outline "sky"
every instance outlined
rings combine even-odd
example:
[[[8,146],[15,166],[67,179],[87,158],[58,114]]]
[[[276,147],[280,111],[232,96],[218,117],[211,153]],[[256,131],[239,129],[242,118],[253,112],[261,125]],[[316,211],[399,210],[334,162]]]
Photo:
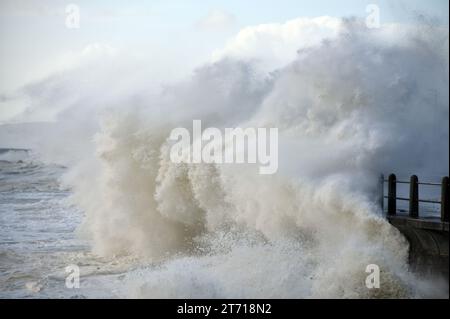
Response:
[[[76,65],[87,56],[98,54],[123,54],[141,61],[157,76],[170,78],[185,74],[194,67],[209,59],[218,49],[222,48],[245,27],[273,23],[282,23],[300,17],[317,17],[321,16],[342,17],[354,16],[363,17],[367,16],[366,8],[368,4],[377,4],[380,9],[380,23],[411,23],[423,14],[437,23],[448,26],[448,0],[406,0],[402,1],[326,0],[309,1],[295,0],[232,0],[228,1],[184,0],[122,1],[114,0],[80,0],[71,2],[58,0],[0,0],[0,101],[22,87],[66,68]],[[78,7],[80,13],[79,28],[67,27],[67,6],[72,3]],[[3,103],[0,107],[12,107]]]

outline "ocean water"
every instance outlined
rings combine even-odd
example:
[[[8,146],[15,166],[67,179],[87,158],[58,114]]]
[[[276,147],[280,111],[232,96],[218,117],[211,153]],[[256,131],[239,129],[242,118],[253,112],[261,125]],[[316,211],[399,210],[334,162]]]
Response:
[[[0,149],[0,298],[58,298],[115,297],[112,287],[105,288],[101,281],[113,282],[118,275],[124,272],[117,265],[118,260],[108,260],[93,256],[90,252],[88,243],[77,235],[76,229],[80,225],[82,214],[68,199],[70,190],[61,186],[60,178],[67,168],[59,165],[47,165],[40,162],[30,150]],[[66,287],[66,268],[70,265],[78,265],[83,279],[79,289],[70,289]]]

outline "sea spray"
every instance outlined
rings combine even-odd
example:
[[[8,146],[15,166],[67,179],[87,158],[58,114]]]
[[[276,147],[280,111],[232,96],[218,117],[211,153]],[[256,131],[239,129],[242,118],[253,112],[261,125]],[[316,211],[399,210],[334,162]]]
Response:
[[[296,60],[282,68],[261,76],[251,62],[227,58],[198,69],[188,81],[169,87],[161,97],[143,107],[129,107],[109,112],[95,138],[97,157],[93,160],[87,159],[71,173],[70,183],[74,186],[75,200],[86,213],[83,229],[91,235],[94,252],[101,255],[133,254],[163,263],[133,272],[126,279],[125,296],[193,298],[200,297],[267,298],[298,297],[315,298],[408,297],[446,296],[448,292],[419,279],[407,270],[408,244],[402,235],[382,218],[376,195],[376,181],[379,173],[394,171],[404,174],[414,173],[431,176],[448,174],[448,31],[444,41],[434,41],[446,32],[436,29],[423,33],[419,27],[402,32],[402,37],[386,39],[384,29],[367,29],[361,22],[343,21],[339,35],[318,45],[299,51]],[[276,175],[259,175],[256,164],[191,164],[170,162],[170,131],[175,127],[187,127],[195,118],[212,127],[277,127],[279,131],[279,168]],[[375,263],[382,271],[380,289],[367,289],[365,267]]]

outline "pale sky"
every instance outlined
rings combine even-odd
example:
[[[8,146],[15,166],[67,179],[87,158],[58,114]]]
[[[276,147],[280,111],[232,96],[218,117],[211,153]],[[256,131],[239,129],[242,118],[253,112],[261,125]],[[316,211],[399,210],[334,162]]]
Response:
[[[158,72],[173,75],[181,74],[208,59],[214,51],[221,48],[244,27],[270,23],[282,23],[294,18],[326,16],[337,17],[353,16],[366,17],[366,5],[373,3],[379,5],[381,23],[408,23],[414,21],[422,14],[435,23],[448,25],[448,0],[406,0],[402,1],[326,0],[307,1],[299,0],[231,0],[227,1],[185,0],[122,1],[102,0],[80,0],[71,2],[80,8],[80,29],[70,29],[66,27],[66,7],[71,1],[51,0],[0,0],[0,97],[10,94],[22,86],[47,76],[54,72],[76,63],[87,51],[103,50],[118,51],[147,61],[147,66]]]

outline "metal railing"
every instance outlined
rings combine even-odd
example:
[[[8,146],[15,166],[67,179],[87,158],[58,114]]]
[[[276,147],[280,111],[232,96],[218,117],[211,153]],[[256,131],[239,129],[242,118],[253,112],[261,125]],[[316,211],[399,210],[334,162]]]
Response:
[[[419,218],[419,203],[423,203],[440,204],[441,217],[440,217],[442,222],[449,222],[449,177],[447,176],[442,178],[442,183],[420,182],[416,175],[412,175],[408,181],[397,180],[396,175],[391,173],[386,180],[382,174],[381,179],[381,203],[384,211],[384,199],[387,199],[387,214],[392,216],[397,214],[397,200],[409,202],[409,216],[412,218]],[[441,200],[423,199],[419,199],[419,185],[434,186],[441,186]],[[409,194],[409,198],[401,197],[397,197],[397,184],[410,184]],[[384,184],[388,183],[388,195],[384,196]]]

